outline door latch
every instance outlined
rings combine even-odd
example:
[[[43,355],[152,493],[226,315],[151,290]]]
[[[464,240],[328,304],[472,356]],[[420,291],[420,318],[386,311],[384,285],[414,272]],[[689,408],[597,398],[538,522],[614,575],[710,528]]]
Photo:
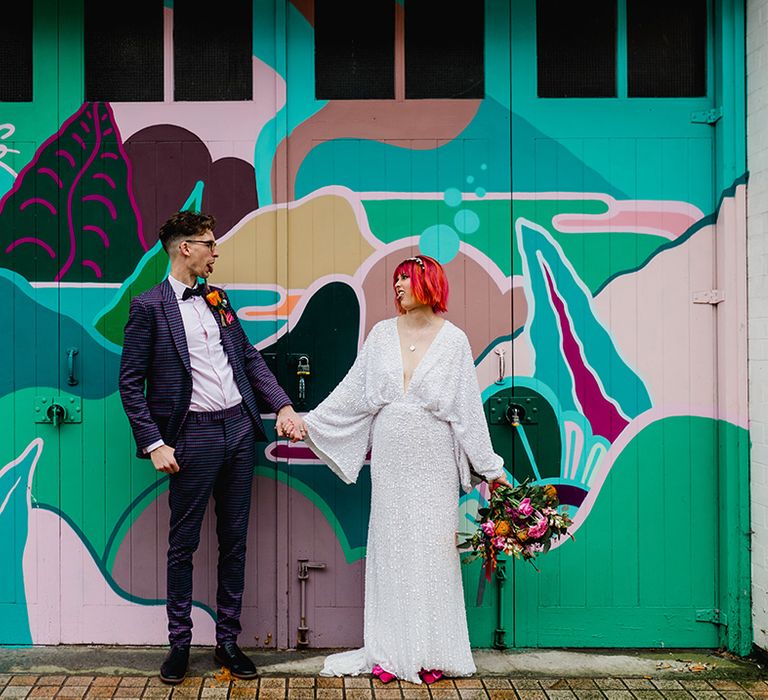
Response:
[[[44,396],[39,396],[34,398],[34,411],[35,423],[39,423],[50,424],[56,427],[66,423],[82,423],[82,403],[79,397]]]
[[[310,367],[308,355],[299,355],[297,362],[296,374],[298,378],[298,399],[301,404],[306,401],[306,378],[310,376]]]
[[[299,561],[298,577],[300,584],[300,622],[297,631],[297,647],[301,648],[309,646],[308,634],[309,628],[307,625],[306,602],[306,585],[309,578],[310,570],[322,570],[326,569],[326,564],[322,562],[310,562],[309,560],[301,559]]]

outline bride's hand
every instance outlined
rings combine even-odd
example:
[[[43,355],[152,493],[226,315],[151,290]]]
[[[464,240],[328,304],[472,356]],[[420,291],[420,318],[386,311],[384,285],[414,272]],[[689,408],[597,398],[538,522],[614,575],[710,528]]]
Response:
[[[511,488],[511,485],[508,480],[506,476],[506,472],[503,472],[500,476],[494,479],[489,480],[489,484],[491,487],[501,485],[506,486]]]

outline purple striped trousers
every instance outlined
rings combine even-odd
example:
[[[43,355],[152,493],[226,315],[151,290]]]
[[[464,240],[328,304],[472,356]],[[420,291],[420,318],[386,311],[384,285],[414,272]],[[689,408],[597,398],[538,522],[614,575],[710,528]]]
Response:
[[[192,637],[191,607],[192,603],[193,555],[199,545],[201,525],[210,496],[214,496],[219,548],[218,570],[216,640],[218,644],[236,640],[241,630],[240,617],[244,584],[247,530],[250,510],[252,478],[255,459],[255,434],[252,419],[242,404],[232,408],[209,413],[188,413],[175,448],[175,456],[181,470],[169,478],[170,527],[167,566],[167,609],[170,645],[190,644]]]

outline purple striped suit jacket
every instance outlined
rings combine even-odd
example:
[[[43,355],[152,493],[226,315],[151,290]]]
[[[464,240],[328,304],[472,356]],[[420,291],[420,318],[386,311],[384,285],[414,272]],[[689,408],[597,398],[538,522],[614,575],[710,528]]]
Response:
[[[133,299],[125,331],[119,378],[120,395],[136,441],[138,456],[145,457],[142,449],[161,439],[174,447],[189,410],[192,391],[191,368],[183,321],[173,289],[168,279]],[[235,314],[235,321],[227,326],[220,326],[221,341],[232,368],[235,381],[243,399],[243,403],[254,423],[257,439],[266,439],[259,408],[274,412],[291,402],[260,354],[251,344]],[[210,309],[219,321],[218,311]]]

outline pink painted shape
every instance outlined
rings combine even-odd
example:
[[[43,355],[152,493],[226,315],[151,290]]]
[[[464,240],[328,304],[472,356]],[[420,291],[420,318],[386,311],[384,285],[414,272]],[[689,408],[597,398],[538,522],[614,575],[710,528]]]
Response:
[[[100,158],[103,159],[111,159],[118,160],[119,158],[117,154],[110,152],[105,152],[100,154]]]
[[[27,200],[21,204],[20,209],[22,211],[29,206],[33,204],[39,204],[45,207],[49,210],[52,215],[57,215],[57,211],[53,204],[42,198],[38,197],[27,199]]]
[[[47,175],[51,177],[56,183],[60,190],[64,185],[56,172],[50,168],[46,167],[38,168],[38,173]]]
[[[594,434],[603,436],[611,442],[624,428],[628,422],[605,396],[592,371],[588,366],[571,328],[571,320],[560,297],[557,292],[547,267],[543,266],[552,304],[559,318],[565,357],[571,369],[574,382],[574,390],[585,416],[589,420]]]
[[[109,247],[109,239],[105,231],[101,228],[97,226],[93,225],[86,225],[82,227],[84,231],[91,231],[97,233],[101,238],[104,244],[105,249]]]
[[[98,172],[92,175],[92,179],[101,179],[105,180],[114,191],[116,187],[114,180],[110,176],[105,173]]]
[[[81,264],[85,267],[92,269],[96,275],[97,279],[102,277],[102,273],[101,269],[97,263],[93,261],[88,259],[84,259]]]
[[[57,256],[51,246],[42,240],[36,237],[24,237],[16,240],[7,247],[5,252],[9,253],[16,247],[22,244],[31,243],[39,246],[46,250],[51,258],[53,259]]]
[[[86,145],[84,141],[80,135],[76,133],[72,133],[72,138],[77,142],[78,142],[82,149],[84,150],[86,149]]]
[[[85,202],[88,201],[96,201],[105,205],[109,211],[112,219],[116,220],[117,215],[115,207],[111,200],[106,197],[102,195],[94,194],[82,196],[81,201]]]
[[[219,102],[197,103],[192,110],[185,102],[145,103],[122,102],[110,105],[116,117],[115,122],[123,135],[123,142],[141,130],[160,124],[178,126],[196,135],[208,148],[213,161],[230,156],[253,164],[256,142],[262,131],[286,103],[286,81],[268,65],[254,56],[253,61],[253,94],[260,96],[252,101],[224,104]],[[222,118],[227,120],[227,138],[222,140]],[[170,82],[166,86],[166,94],[172,96],[172,86]],[[173,55],[172,46],[168,43],[169,55]],[[166,7],[166,13],[170,15],[173,11]]]
[[[109,128],[105,130],[104,133],[105,136],[111,134],[113,130],[111,129],[113,128]]]
[[[60,149],[55,152],[56,157],[64,157],[69,163],[71,167],[75,167],[75,161],[73,156],[66,151]]]
[[[554,217],[552,222],[556,229],[565,233],[600,232],[626,232],[656,235],[672,240],[677,238],[703,217],[703,212],[695,206],[685,202],[673,201],[657,201],[635,200],[618,201],[609,197],[606,202],[610,210],[602,214],[561,214]]]
[[[23,558],[25,590],[28,601],[29,622],[33,644],[81,643],[167,645],[167,621],[163,604],[141,604],[128,601],[115,593],[77,535],[66,522],[50,511],[39,509],[29,509],[29,535]],[[215,625],[210,615],[198,607],[193,607],[192,616],[196,639],[203,643],[212,644],[215,636]]]
[[[79,123],[86,133],[90,133],[90,128],[88,125],[84,120],[80,120],[80,122]]]

